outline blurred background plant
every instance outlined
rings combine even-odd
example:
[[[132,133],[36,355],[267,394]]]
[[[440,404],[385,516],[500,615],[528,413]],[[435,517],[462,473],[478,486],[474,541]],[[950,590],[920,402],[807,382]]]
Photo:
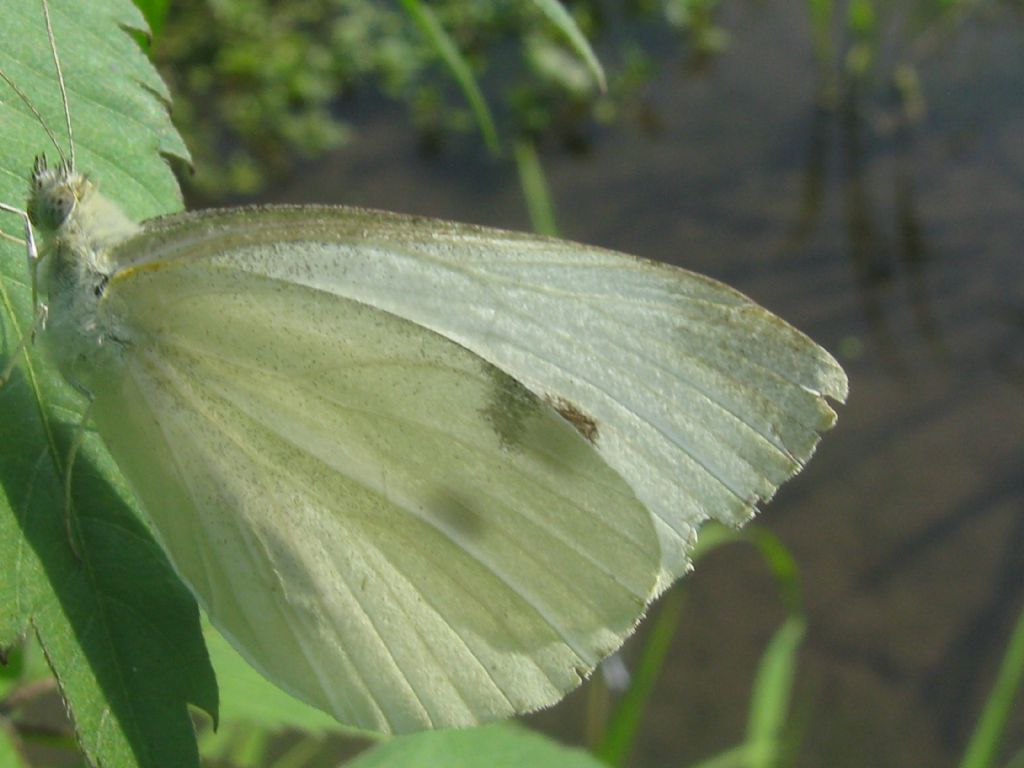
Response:
[[[480,128],[492,151],[500,151],[493,125],[500,125],[505,136],[554,134],[568,141],[591,120],[612,121],[641,83],[647,61],[635,44],[622,44],[626,63],[602,94],[595,72],[573,49],[563,27],[553,24],[542,3],[473,2],[383,3],[370,0],[316,0],[304,3],[183,1],[150,20],[158,29],[151,52],[175,96],[174,118],[191,145],[197,170],[191,191],[203,198],[254,193],[286,168],[295,156],[312,157],[353,138],[343,114],[346,103],[356,99],[386,99],[403,104],[425,148],[437,147],[449,136]],[[591,35],[608,23],[595,3],[580,4],[573,15],[583,35]],[[465,88],[486,92],[495,112],[466,101]],[[444,67],[463,67],[464,82],[438,71]]]
[[[629,117],[657,126],[643,95],[657,68],[655,52],[681,45],[691,66],[707,66],[730,45],[720,0],[631,0],[619,3],[579,0],[563,7],[557,2],[439,1],[311,0],[299,3],[256,0],[138,0],[154,30],[151,53],[175,97],[173,117],[192,149],[196,174],[183,179],[192,198],[201,202],[257,193],[300,158],[311,158],[354,139],[352,128],[343,116],[352,101],[383,99],[403,105],[425,149],[436,149],[449,138],[478,128],[492,152],[499,153],[507,142],[543,140],[581,151],[598,127]],[[820,73],[822,103],[830,106],[853,89],[895,94],[901,111],[917,120],[927,104],[917,78],[917,65],[971,20],[983,20],[1005,6],[1022,9],[1021,0],[921,0],[909,5],[866,0],[806,0],[809,32]],[[612,74],[604,89],[570,34],[589,39]],[[443,72],[444,67],[463,66],[464,82]],[[553,23],[552,13],[571,13],[565,24]],[[443,38],[425,32],[424,17]],[[482,101],[465,98],[467,88],[476,90]]]

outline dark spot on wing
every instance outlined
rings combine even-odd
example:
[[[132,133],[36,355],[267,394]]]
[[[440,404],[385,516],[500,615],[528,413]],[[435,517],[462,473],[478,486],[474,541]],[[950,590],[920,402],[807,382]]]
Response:
[[[528,418],[540,409],[540,399],[518,381],[494,366],[487,365],[485,369],[492,383],[487,406],[482,410],[482,414],[491,425],[498,437],[503,448],[514,449],[522,446]]]
[[[547,396],[546,401],[590,443],[595,444],[599,435],[598,424],[593,417],[581,410],[578,406],[564,398]]]
[[[473,503],[452,488],[442,487],[437,490],[427,503],[427,511],[438,521],[470,538],[478,538],[483,534],[484,524],[483,516]]]

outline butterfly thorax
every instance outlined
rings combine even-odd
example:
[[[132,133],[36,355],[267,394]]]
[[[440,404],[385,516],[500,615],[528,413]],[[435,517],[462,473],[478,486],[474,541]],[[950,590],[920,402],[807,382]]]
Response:
[[[27,209],[38,239],[40,258],[38,278],[40,291],[45,296],[48,309],[45,338],[65,376],[73,381],[80,375],[77,371],[80,360],[94,359],[98,350],[109,346],[116,331],[100,309],[105,289],[116,267],[109,256],[113,247],[138,231],[139,227],[126,216],[117,205],[104,197],[88,177],[77,172],[66,162],[50,169],[43,158],[37,158],[33,172]]]

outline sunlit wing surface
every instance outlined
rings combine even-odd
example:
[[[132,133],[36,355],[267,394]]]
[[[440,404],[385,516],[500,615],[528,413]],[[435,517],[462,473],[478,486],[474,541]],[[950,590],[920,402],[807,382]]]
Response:
[[[186,214],[149,222],[146,235],[132,242],[119,256],[128,263],[169,262],[203,258],[235,273],[243,272],[353,300],[409,320],[453,340],[499,368],[585,430],[600,454],[652,513],[662,552],[657,592],[685,571],[698,524],[709,518],[740,524],[812,455],[820,433],[833,425],[836,416],[825,399],[845,400],[848,382],[841,368],[824,349],[774,315],[727,286],[692,272],[600,249],[547,238],[360,209],[280,207]]]
[[[282,687],[354,726],[389,731],[472,724],[556,702],[631,631],[654,592],[661,554],[651,519],[628,484],[604,462],[587,435],[542,398],[455,342],[379,307],[331,294],[306,282],[249,269],[241,251],[234,263],[206,233],[191,239],[192,219],[183,217],[178,248],[159,252],[148,238],[130,241],[118,255],[147,252],[146,262],[119,272],[107,286],[99,322],[117,317],[111,341],[120,347],[92,372],[93,421],[139,497],[174,564],[219,628],[257,668]],[[287,269],[307,272],[318,250],[279,241],[273,251]]]

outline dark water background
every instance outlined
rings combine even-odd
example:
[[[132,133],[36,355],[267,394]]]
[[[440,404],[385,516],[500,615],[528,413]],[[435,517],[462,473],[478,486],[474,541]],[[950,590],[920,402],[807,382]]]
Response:
[[[548,147],[542,156],[564,236],[681,265],[720,278],[752,296],[836,353],[851,377],[851,399],[807,470],[780,492],[757,521],[782,537],[799,562],[809,618],[794,707],[804,730],[800,766],[939,766],[956,764],[990,686],[1013,623],[1024,606],[1024,29],[1020,15],[957,33],[919,64],[927,113],[908,126],[880,86],[822,109],[803,4],[770,3],[722,9],[732,45],[703,71],[693,72],[678,45],[664,45],[660,75],[646,88],[644,116],[596,133],[583,156]],[[649,708],[632,763],[641,766],[681,766],[739,742],[743,735],[751,682],[763,646],[784,616],[771,578],[752,549],[732,546],[713,554],[688,579],[683,622]],[[530,228],[513,166],[487,157],[474,140],[454,140],[429,158],[419,153],[403,111],[378,106],[364,112],[357,104],[348,115],[360,136],[346,151],[306,168],[266,199],[276,202],[332,202],[371,206],[519,229]],[[582,742],[585,691],[531,720],[568,742]],[[1009,741],[1024,746],[1024,709],[1019,705]],[[898,32],[882,42],[882,58],[902,56]]]

